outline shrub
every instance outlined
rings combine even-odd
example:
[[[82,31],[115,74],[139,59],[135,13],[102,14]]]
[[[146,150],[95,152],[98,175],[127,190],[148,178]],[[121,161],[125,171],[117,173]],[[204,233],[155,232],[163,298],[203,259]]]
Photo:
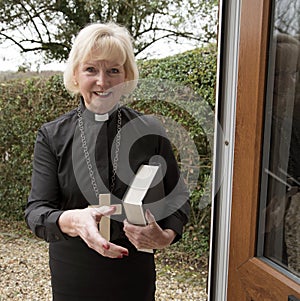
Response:
[[[213,110],[215,103],[215,93],[216,73],[217,63],[216,65],[217,49],[215,44],[212,44],[204,48],[199,48],[166,58],[160,59],[141,61],[139,65],[140,67],[140,77],[145,78],[153,78],[167,80],[173,82],[181,83],[181,85],[189,87],[205,100],[211,107]]]
[[[47,79],[31,78],[23,80],[16,80],[8,82],[2,82],[0,85],[0,140],[1,167],[0,180],[1,185],[0,194],[0,218],[18,219],[23,219],[23,212],[30,189],[30,184],[32,168],[32,158],[35,139],[37,131],[42,124],[57,117],[67,110],[72,106],[72,100],[69,94],[64,90],[61,76],[53,76]]]

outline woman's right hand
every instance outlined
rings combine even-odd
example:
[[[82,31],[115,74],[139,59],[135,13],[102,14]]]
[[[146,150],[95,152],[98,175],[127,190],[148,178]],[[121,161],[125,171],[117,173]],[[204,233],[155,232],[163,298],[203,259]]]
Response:
[[[101,206],[103,207],[95,208],[75,209],[66,211],[61,214],[58,221],[58,224],[62,232],[72,237],[80,236],[90,248],[94,250],[103,256],[111,258],[123,258],[123,256],[128,256],[128,251],[127,249],[109,242],[103,238],[99,232],[97,225],[100,221],[103,216],[108,216],[114,213],[117,207],[113,206]]]

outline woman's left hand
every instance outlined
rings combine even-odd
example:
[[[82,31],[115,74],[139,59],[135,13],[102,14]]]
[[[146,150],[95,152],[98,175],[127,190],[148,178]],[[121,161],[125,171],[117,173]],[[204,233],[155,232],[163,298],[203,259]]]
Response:
[[[176,234],[173,230],[167,229],[163,230],[156,222],[154,217],[149,210],[146,210],[145,216],[148,223],[148,225],[144,226],[139,226],[131,224],[126,220],[124,222],[124,229],[125,233],[130,242],[138,249],[161,249],[170,245],[175,238]]]

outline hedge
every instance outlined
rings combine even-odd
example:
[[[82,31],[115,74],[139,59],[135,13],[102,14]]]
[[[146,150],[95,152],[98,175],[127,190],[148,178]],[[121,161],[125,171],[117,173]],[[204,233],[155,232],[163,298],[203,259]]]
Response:
[[[77,101],[70,96],[64,88],[61,75],[55,75],[47,78],[35,77],[0,82],[0,152],[1,156],[0,191],[0,219],[22,220],[24,216],[24,210],[30,189],[33,149],[37,131],[42,124],[55,118],[77,106]],[[216,45],[211,45],[208,47],[194,50],[163,59],[144,61],[139,61],[140,77],[148,80],[177,82],[179,87],[189,87],[208,104],[213,111],[215,101],[214,94],[216,75]],[[211,149],[208,144],[207,138],[198,120],[192,117],[186,111],[182,111],[179,107],[170,102],[162,102],[159,98],[145,97],[129,104],[134,108],[147,113],[158,112],[162,115],[168,116],[188,129],[200,155],[202,168],[196,188],[193,192],[191,201],[193,206],[191,223],[192,227],[201,227],[208,231],[207,221],[209,214],[199,206],[199,200],[203,196],[205,183],[209,178],[211,166]],[[200,110],[194,107],[194,111]]]
[[[0,192],[0,218],[16,219],[17,220],[23,219],[23,213],[30,189],[30,182],[31,178],[33,149],[37,131],[42,124],[55,118],[67,111],[74,105],[70,96],[63,88],[62,81],[60,76],[54,76],[47,79],[32,78],[0,83],[0,145],[1,163],[0,183],[1,187]]]

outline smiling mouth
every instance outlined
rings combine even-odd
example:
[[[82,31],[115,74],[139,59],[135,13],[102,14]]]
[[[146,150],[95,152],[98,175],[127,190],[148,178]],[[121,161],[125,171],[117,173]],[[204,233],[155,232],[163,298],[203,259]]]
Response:
[[[111,95],[113,93],[111,92],[93,92],[98,96],[103,97],[107,97]]]

